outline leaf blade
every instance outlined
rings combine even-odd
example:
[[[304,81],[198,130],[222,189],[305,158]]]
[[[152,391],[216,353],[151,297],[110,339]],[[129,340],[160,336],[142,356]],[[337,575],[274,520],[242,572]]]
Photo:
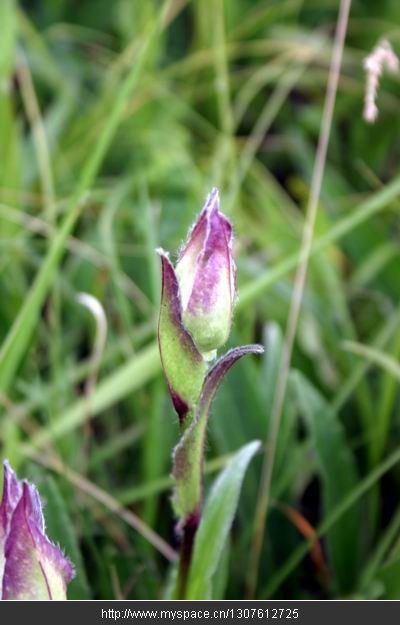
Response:
[[[207,500],[195,542],[193,558],[190,572],[186,599],[206,599],[210,594],[211,579],[217,568],[233,519],[236,510],[242,483],[247,467],[254,455],[260,447],[260,441],[252,441],[238,451],[217,479]]]

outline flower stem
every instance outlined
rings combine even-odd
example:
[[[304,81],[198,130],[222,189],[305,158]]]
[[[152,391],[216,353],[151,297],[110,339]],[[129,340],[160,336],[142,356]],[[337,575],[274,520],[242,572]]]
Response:
[[[196,511],[187,520],[183,529],[182,539],[180,549],[180,553],[177,588],[177,598],[181,600],[185,598],[191,562],[192,561],[193,549],[195,536],[200,522],[200,513]]]

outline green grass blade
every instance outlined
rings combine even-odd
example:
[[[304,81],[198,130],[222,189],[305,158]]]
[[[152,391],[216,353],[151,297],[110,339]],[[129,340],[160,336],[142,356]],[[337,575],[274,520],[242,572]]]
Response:
[[[380,568],[374,581],[381,585],[382,589],[382,595],[378,598],[386,600],[400,600],[400,556],[387,563]]]
[[[67,239],[78,219],[83,208],[85,195],[92,184],[97,174],[119,124],[125,107],[129,97],[140,76],[153,43],[158,35],[162,21],[163,11],[161,10],[159,18],[147,32],[135,63],[122,84],[101,135],[85,166],[75,191],[69,200],[64,220],[54,239],[32,286],[2,346],[0,353],[0,391],[6,392],[30,342],[37,323],[42,306],[58,265],[62,257]]]
[[[343,429],[336,415],[324,399],[300,373],[295,372],[292,378],[294,387],[299,403],[300,410],[310,431],[317,458],[322,481],[322,490],[325,514],[329,514],[343,498],[347,494],[356,486],[358,480],[354,458],[346,441]],[[327,536],[329,557],[334,571],[338,587],[342,591],[351,591],[354,587],[359,561],[360,533],[360,517],[358,508],[354,505],[330,531]]]
[[[356,207],[351,214],[342,219],[325,234],[318,238],[314,239],[311,251],[312,256],[340,239],[384,208],[400,194],[400,177],[397,177],[389,184]],[[286,274],[295,269],[299,261],[299,252],[286,259],[271,270],[264,271],[258,278],[248,285],[241,289],[240,293],[239,306],[244,309],[255,299]]]
[[[399,534],[400,528],[400,507],[399,507],[391,520],[391,522],[380,537],[372,556],[364,568],[360,582],[360,590],[368,592],[369,588],[373,583],[374,578],[379,574],[378,572],[386,565],[384,564],[385,557],[394,541]],[[400,581],[399,583],[399,591],[400,589]]]
[[[0,4],[0,79],[2,82],[7,80],[11,70],[13,59],[15,42],[16,24],[16,12],[14,0],[3,0]]]
[[[92,416],[97,414],[123,397],[139,388],[152,378],[159,368],[159,355],[157,346],[153,344],[149,347],[144,349],[136,356],[118,369],[97,387],[90,400],[90,405],[85,397],[72,406],[48,427],[44,428],[31,438],[29,448],[39,447],[59,438],[84,422],[87,417],[88,411]]]
[[[266,599],[274,595],[281,585],[300,563],[307,554],[315,541],[323,536],[337,524],[340,520],[360,499],[363,495],[367,492],[388,472],[400,462],[400,448],[398,448],[384,461],[373,470],[348,493],[325,518],[317,528],[315,536],[313,539],[303,542],[274,574],[260,596],[260,598]]]
[[[393,376],[400,382],[400,366],[396,359],[389,355],[377,349],[352,341],[344,341],[342,345],[345,350],[363,357],[384,369]]]

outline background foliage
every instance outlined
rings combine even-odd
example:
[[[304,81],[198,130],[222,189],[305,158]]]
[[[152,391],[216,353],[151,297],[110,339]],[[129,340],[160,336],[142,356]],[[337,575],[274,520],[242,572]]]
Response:
[[[179,435],[161,371],[155,341],[159,288],[159,261],[153,250],[159,245],[177,251],[211,186],[220,186],[224,210],[234,222],[240,298],[230,343],[266,342],[265,359],[250,358],[238,364],[224,384],[215,403],[208,433],[208,479],[247,441],[266,437],[320,122],[338,3],[332,0],[177,0],[171,3],[166,22],[156,31],[162,4],[155,0],[1,1],[0,10],[0,327],[1,451],[22,474],[36,480],[45,500],[49,533],[75,561],[78,574],[70,589],[69,598],[161,598],[169,575],[169,562],[148,539],[148,527],[176,548],[169,496],[171,451]],[[373,127],[362,121],[364,82],[362,60],[382,35],[400,52],[399,8],[396,0],[353,2],[312,255],[280,435],[257,591],[258,598],[400,598],[399,417],[400,294],[399,267],[399,76],[383,77],[379,98],[380,116]],[[247,471],[232,532],[213,579],[213,597],[242,598],[262,459],[260,451]],[[98,372],[91,358],[94,333],[93,319],[74,297],[82,290],[101,300],[108,319],[108,337]],[[304,541],[318,526],[321,541],[311,549]],[[42,282],[33,281],[40,268]]]

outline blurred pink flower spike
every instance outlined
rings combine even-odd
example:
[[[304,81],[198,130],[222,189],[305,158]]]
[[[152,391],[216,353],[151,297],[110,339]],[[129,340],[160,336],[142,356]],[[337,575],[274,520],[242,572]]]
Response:
[[[40,497],[36,487],[25,480],[19,480],[6,460],[3,466],[4,471],[3,492],[0,508],[0,597],[4,600],[66,600],[66,587],[74,576],[74,569],[71,563],[64,555],[59,547],[50,542],[45,533],[45,525]]]
[[[386,39],[382,39],[375,47],[372,51],[364,60],[363,66],[366,73],[366,85],[363,116],[365,121],[372,124],[376,121],[379,111],[376,102],[380,78],[384,70],[393,73],[397,72],[399,68],[399,61],[390,44]]]

